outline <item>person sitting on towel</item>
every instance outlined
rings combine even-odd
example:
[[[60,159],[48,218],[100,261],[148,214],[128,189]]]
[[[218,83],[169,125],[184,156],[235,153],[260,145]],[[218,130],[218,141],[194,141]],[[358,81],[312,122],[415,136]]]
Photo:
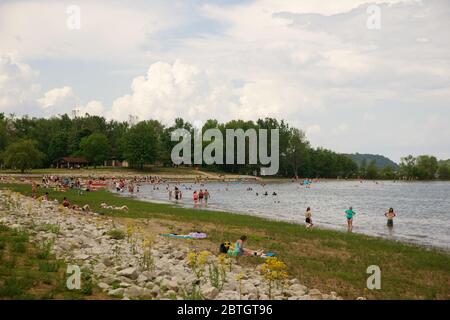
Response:
[[[253,256],[259,255],[258,254],[258,252],[253,250],[248,249],[244,247],[245,243],[247,240],[247,236],[243,235],[237,240],[235,244],[234,249],[230,249],[228,252],[229,255],[234,257],[242,255]]]

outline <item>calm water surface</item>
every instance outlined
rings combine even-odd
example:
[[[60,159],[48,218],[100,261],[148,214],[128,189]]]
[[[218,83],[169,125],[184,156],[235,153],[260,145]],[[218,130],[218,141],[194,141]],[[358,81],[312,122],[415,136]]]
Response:
[[[381,182],[366,181],[362,183],[358,181],[322,181],[314,184],[309,188],[293,182],[270,183],[265,186],[253,183],[242,182],[228,183],[208,183],[204,185],[187,183],[179,185],[183,193],[183,199],[177,203],[186,207],[193,207],[192,191],[207,188],[211,195],[208,206],[202,205],[197,207],[213,210],[222,210],[299,223],[304,223],[304,210],[310,205],[313,215],[313,222],[319,227],[346,231],[346,220],[344,212],[351,205],[356,213],[353,232],[356,232],[450,250],[450,182]],[[135,196],[144,200],[170,202],[165,183],[157,190],[151,185],[142,185],[139,192]],[[394,228],[387,228],[384,213],[389,207],[393,207],[397,215],[394,221]],[[262,195],[267,190],[268,196]],[[170,184],[171,189],[176,185]],[[252,187],[252,191],[246,190]],[[277,192],[276,196],[271,194]]]

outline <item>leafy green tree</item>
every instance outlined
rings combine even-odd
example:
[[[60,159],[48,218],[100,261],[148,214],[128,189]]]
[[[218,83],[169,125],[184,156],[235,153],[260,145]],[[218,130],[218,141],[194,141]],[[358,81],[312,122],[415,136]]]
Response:
[[[142,169],[145,164],[154,163],[158,158],[160,150],[160,139],[158,134],[163,127],[156,121],[142,121],[128,130],[125,134],[122,142],[123,156],[129,163],[131,167]]]
[[[395,179],[395,173],[393,167],[388,165],[381,169],[381,170],[380,174],[383,179],[391,179],[389,180]]]
[[[446,160],[448,161],[440,161],[439,164],[438,173],[439,179],[446,180],[450,180],[450,160]]]
[[[403,157],[401,158],[400,167],[400,171],[402,176],[407,178],[409,179],[413,179],[417,177],[416,158],[411,155],[407,155],[409,156]]]
[[[88,161],[95,166],[103,163],[109,156],[110,148],[109,143],[107,138],[104,134],[100,133],[94,133],[87,137],[82,138],[80,145],[81,154],[85,156]]]
[[[7,119],[5,118],[3,113],[0,113],[0,152],[6,147],[7,143],[7,136],[8,138],[7,129]]]
[[[289,165],[292,169],[294,176],[298,176],[301,169],[303,165],[307,163],[308,159],[308,151],[309,145],[306,140],[305,133],[298,129],[294,128],[289,131],[288,139],[286,145],[282,148],[286,150],[282,153],[282,157],[284,155]]]
[[[370,179],[376,179],[378,176],[378,171],[375,160],[372,160],[367,167],[366,171],[366,175],[365,178]]]
[[[67,137],[66,133],[62,132],[53,136],[50,143],[47,154],[49,161],[52,163],[62,157],[67,156]]]
[[[361,162],[360,166],[359,167],[359,175],[362,177],[366,177],[367,171],[367,163],[366,159],[363,159]]]
[[[25,170],[38,167],[40,166],[45,158],[45,154],[38,150],[37,146],[37,142],[33,140],[20,140],[20,141],[10,144],[1,155],[2,160],[6,167],[19,169],[23,173]]]
[[[423,180],[425,179],[429,180],[434,179],[438,169],[438,162],[436,158],[437,157],[425,155],[420,155],[416,160],[416,169],[418,177]]]

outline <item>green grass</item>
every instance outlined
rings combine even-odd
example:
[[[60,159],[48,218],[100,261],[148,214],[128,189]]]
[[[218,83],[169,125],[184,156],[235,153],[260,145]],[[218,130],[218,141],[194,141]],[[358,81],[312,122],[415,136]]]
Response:
[[[166,220],[169,227],[173,223],[183,224],[186,230],[203,230],[209,234],[213,249],[217,247],[222,240],[233,240],[246,233],[249,237],[248,247],[260,248],[273,251],[288,265],[290,273],[310,288],[317,288],[325,292],[334,291],[345,298],[354,298],[364,296],[374,299],[450,299],[450,255],[446,252],[358,234],[319,229],[306,230],[304,226],[285,222],[273,221],[257,217],[221,212],[183,208],[172,205],[151,203],[122,197],[104,190],[88,193],[80,196],[75,192],[70,190],[65,193],[49,191],[50,197],[60,200],[65,196],[72,202],[80,205],[89,204],[92,209],[103,214],[115,217],[121,217]],[[382,273],[382,290],[365,290],[367,277],[366,270],[369,265],[379,265]],[[98,205],[103,202],[113,205],[127,205],[129,209],[127,213],[103,209]],[[1,186],[27,195],[31,195],[31,186],[11,184]],[[248,258],[243,263],[250,264],[261,263],[260,259]],[[47,190],[39,190],[42,194]]]
[[[58,260],[50,253],[49,245],[46,245],[41,248],[29,242],[26,232],[11,229],[0,223],[0,243],[2,244],[0,248],[0,299],[82,299],[100,297],[93,295],[93,285],[88,272],[82,273],[83,279],[89,277],[86,281],[82,282],[82,288],[79,290],[68,290],[66,287],[66,265],[64,261]],[[97,294],[98,290],[94,293]]]
[[[120,240],[125,238],[125,236],[126,236],[124,231],[117,229],[113,229],[109,231],[108,232],[107,234],[113,239]]]

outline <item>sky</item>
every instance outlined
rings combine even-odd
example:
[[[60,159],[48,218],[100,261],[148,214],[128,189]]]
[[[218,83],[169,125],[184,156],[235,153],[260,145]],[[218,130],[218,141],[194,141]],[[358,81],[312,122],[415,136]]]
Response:
[[[157,119],[169,126],[177,116],[192,122],[216,119],[222,122],[234,119],[255,120],[266,117],[275,117],[303,130],[314,147],[323,147],[348,154],[353,152],[383,154],[398,162],[405,155],[433,154],[442,159],[450,159],[450,0],[329,1],[321,0],[230,0],[75,1],[0,1],[0,112],[22,116],[49,117],[78,110],[79,114],[89,113],[117,120],[127,120],[131,114],[140,120]]]

